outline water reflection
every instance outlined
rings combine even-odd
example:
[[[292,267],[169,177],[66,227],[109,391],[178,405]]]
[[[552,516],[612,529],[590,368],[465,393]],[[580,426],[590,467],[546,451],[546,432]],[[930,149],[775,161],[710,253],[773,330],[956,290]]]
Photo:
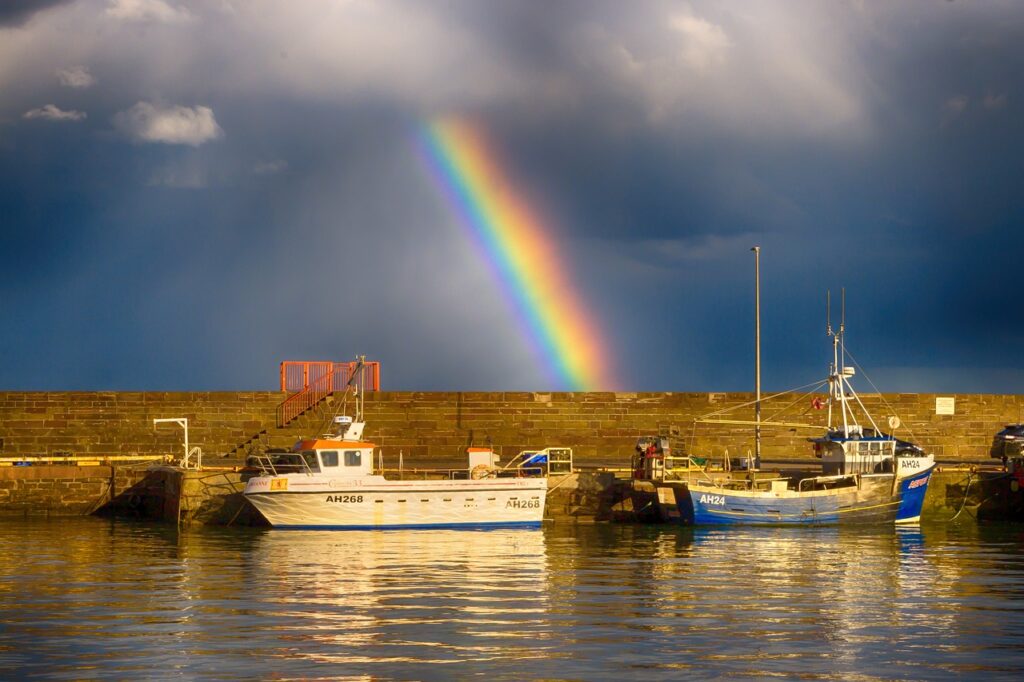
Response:
[[[760,528],[717,530],[614,526],[483,532],[296,532],[202,529],[179,534],[167,527],[91,519],[56,522],[0,521],[0,667],[7,677],[231,678],[456,679],[482,675],[488,679],[592,679],[766,676],[878,679],[978,676],[1015,678],[1024,673],[1024,539],[1019,529],[942,526],[894,530]]]
[[[537,654],[546,612],[544,534],[536,531],[498,530],[487,532],[438,531],[266,533],[257,541],[248,578],[263,589],[266,601],[275,605],[281,618],[276,630],[289,636],[290,647],[279,655],[346,664],[376,662],[441,664]]]

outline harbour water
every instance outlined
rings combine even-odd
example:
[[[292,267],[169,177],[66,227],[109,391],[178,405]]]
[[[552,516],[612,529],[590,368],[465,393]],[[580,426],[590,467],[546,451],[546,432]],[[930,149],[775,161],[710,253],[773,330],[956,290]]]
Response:
[[[169,526],[95,518],[51,520],[0,520],[0,670],[3,678],[448,680],[557,679],[561,680],[802,677],[816,679],[1020,679],[1024,674],[1024,530],[1019,526],[925,526],[919,529],[762,528],[690,529],[650,526],[549,527],[541,531],[288,532],[271,530],[198,528],[180,532]]]

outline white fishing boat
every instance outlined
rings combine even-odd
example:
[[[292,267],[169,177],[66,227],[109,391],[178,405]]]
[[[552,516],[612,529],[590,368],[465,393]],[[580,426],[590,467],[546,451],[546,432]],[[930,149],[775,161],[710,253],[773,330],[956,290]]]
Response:
[[[297,442],[290,453],[270,453],[258,459],[263,473],[248,480],[243,494],[273,527],[289,529],[381,529],[479,527],[540,527],[543,516],[548,485],[545,466],[497,467],[497,458],[490,448],[467,448],[468,465],[465,469],[425,470],[386,470],[374,464],[375,445],[362,439],[364,423],[345,416],[334,419],[334,430],[322,437]]]

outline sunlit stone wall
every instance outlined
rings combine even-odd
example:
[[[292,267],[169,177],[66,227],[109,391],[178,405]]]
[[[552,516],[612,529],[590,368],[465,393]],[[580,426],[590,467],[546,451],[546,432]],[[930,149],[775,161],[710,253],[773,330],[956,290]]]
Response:
[[[719,411],[724,419],[753,419],[753,407],[741,407],[753,398],[747,393],[666,393],[384,392],[369,395],[366,402],[367,438],[382,446],[386,466],[396,465],[400,452],[405,465],[461,461],[464,446],[492,444],[506,461],[521,450],[551,446],[570,446],[581,463],[626,465],[637,436],[662,432],[697,455],[740,457],[753,447],[752,426],[699,423],[697,419]],[[278,430],[275,425],[275,408],[285,396],[278,392],[0,392],[0,457],[67,454],[86,455],[180,454],[182,430],[172,426],[153,427],[154,417],[189,417],[191,444],[201,446],[209,464],[236,463],[244,460],[245,446],[254,438],[270,447],[287,447],[299,437],[316,435],[341,403],[338,399]],[[882,425],[894,413],[903,421],[896,435],[919,443],[942,459],[986,460],[992,435],[1006,424],[1024,420],[1024,395],[970,395],[898,394],[861,396]],[[821,431],[790,426],[764,426],[763,455],[767,458],[800,458],[812,456],[806,438]],[[814,409],[811,396],[792,396],[765,404],[762,417],[790,423],[823,425],[827,411]],[[953,414],[936,414],[936,398],[953,398]]]

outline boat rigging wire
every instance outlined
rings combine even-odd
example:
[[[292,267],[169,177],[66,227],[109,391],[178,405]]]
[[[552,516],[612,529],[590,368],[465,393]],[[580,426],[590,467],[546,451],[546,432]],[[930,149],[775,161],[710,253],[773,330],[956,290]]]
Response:
[[[893,415],[899,417],[894,407],[885,399],[884,395],[877,387],[870,378],[868,374],[852,354],[846,348],[844,344],[841,344],[843,351],[851,360],[874,390],[883,404],[891,411]],[[918,439],[916,435],[908,424],[904,421],[904,425],[910,435],[912,441],[916,443]]]
[[[809,390],[801,395],[795,400],[789,403],[762,422],[765,423],[771,423],[771,420],[781,415],[788,409],[816,391],[817,390],[827,384],[827,379],[820,382]],[[806,409],[803,414],[806,414]]]
[[[751,406],[759,401],[755,399],[738,405],[727,407],[692,420],[691,425],[691,431],[686,442],[689,448],[693,449],[697,436],[697,425],[703,421],[719,415],[726,414],[732,411]],[[763,403],[783,395],[790,394],[806,389],[811,389],[799,397],[796,402],[825,385],[828,379],[810,383],[773,394],[766,397],[761,397],[761,402]],[[770,419],[776,418],[794,402],[775,413],[768,421],[761,421],[762,425],[771,423]]]
[[[771,400],[783,395],[789,394],[811,387],[817,387],[823,385],[828,380],[809,383],[804,385],[782,391],[772,395],[761,398],[761,402]],[[713,412],[704,415],[694,421],[698,421],[712,417],[749,406],[759,402],[755,399],[738,405],[732,406]]]

